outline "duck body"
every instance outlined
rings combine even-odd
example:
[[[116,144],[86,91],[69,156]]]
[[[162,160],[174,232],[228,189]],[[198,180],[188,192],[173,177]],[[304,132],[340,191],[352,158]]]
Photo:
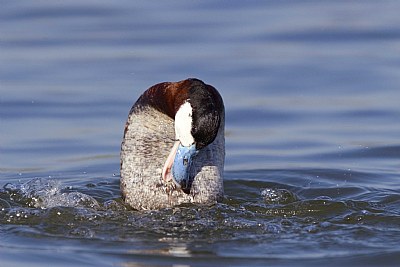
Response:
[[[128,205],[135,209],[141,210],[166,208],[186,203],[197,203],[209,205],[221,200],[223,196],[223,174],[225,151],[224,127],[225,123],[224,105],[221,96],[215,88],[196,79],[188,79],[174,83],[161,83],[153,86],[143,93],[130,110],[121,147],[121,189],[123,198]]]

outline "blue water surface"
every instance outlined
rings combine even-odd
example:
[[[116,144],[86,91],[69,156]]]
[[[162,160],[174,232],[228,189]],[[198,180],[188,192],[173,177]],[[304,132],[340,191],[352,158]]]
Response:
[[[267,266],[348,266],[397,265],[400,257],[400,49],[400,2],[396,1],[39,1],[3,1],[0,10],[0,259],[1,266],[174,266]],[[120,200],[119,179],[119,152],[124,126],[130,107],[144,90],[157,82],[181,80],[194,76],[216,87],[223,97],[226,109],[226,134],[225,201],[212,207],[185,206],[159,211],[140,212],[127,209]]]

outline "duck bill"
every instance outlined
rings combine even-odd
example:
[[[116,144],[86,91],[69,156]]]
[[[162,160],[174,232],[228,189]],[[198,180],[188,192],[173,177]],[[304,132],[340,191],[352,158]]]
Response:
[[[195,144],[187,147],[180,144],[177,150],[172,168],[172,173],[174,181],[184,192],[189,192],[192,182],[190,178],[190,169],[194,158],[197,154],[198,151],[196,149]]]
[[[190,175],[190,169],[194,158],[198,152],[196,148],[195,144],[188,146],[183,146],[178,140],[174,145],[170,153],[164,166],[162,176],[164,181],[167,182],[172,180],[178,188],[180,188],[185,192],[189,194],[192,182]]]

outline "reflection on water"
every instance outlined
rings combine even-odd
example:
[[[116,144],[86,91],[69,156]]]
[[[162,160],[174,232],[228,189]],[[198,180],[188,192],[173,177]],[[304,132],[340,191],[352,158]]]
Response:
[[[398,43],[400,35],[399,3],[395,1],[331,2],[309,1],[272,2],[258,1],[230,1],[229,5],[213,1],[191,2],[107,2],[87,3],[73,0],[61,4],[55,2],[3,1],[0,16],[0,255],[4,265],[25,266],[27,261],[34,266],[67,264],[71,266],[94,265],[123,265],[127,266],[170,265],[205,266],[292,265],[396,265],[399,257],[400,215],[399,158],[400,109],[398,104],[400,83]],[[225,201],[211,207],[186,205],[167,210],[138,212],[128,209],[120,200],[119,179],[119,151],[124,125],[129,109],[140,93],[153,84],[163,81],[176,81],[195,76],[219,89],[226,105],[226,142]]]
[[[173,239],[165,238],[158,240],[161,242],[171,243],[170,247],[151,250],[129,250],[128,252],[129,254],[138,255],[163,255],[175,257],[191,257],[193,256],[188,248],[186,244],[177,242],[175,244]]]

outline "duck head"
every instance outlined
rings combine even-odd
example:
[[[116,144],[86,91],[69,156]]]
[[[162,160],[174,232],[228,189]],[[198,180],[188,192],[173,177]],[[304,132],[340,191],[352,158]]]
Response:
[[[187,79],[180,85],[182,90],[177,90],[179,96],[175,96],[175,114],[174,118],[175,132],[175,142],[163,167],[162,176],[164,182],[168,182],[173,181],[177,187],[186,193],[190,192],[191,187],[194,177],[191,177],[191,166],[196,161],[196,157],[200,150],[212,143],[216,137],[220,126],[223,109],[222,100],[216,89],[196,79]]]

